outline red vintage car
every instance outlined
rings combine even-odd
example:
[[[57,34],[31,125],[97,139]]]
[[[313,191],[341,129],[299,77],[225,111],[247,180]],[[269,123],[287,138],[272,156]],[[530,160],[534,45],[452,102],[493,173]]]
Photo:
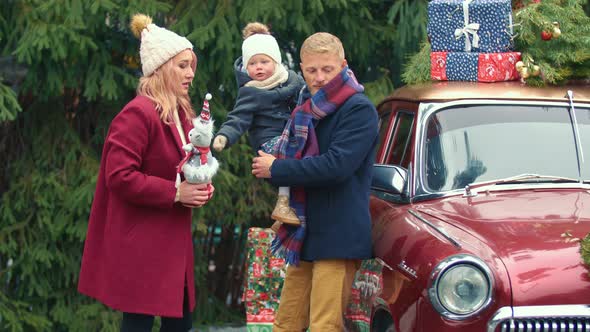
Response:
[[[372,189],[371,206],[375,255],[383,261],[383,290],[375,303],[371,325],[373,331],[403,332],[416,331],[440,332],[451,331],[590,331],[590,271],[581,258],[580,242],[590,231],[590,88],[588,84],[546,88],[531,88],[518,82],[486,83],[447,82],[400,88],[378,105],[380,120],[380,139]]]

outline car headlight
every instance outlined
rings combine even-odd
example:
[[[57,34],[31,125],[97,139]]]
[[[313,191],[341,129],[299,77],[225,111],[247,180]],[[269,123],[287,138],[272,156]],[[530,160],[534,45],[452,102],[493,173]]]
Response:
[[[436,266],[432,274],[432,281],[429,291],[429,295],[431,302],[437,311],[446,318],[457,320],[463,320],[475,315],[480,312],[491,303],[491,297],[493,286],[493,280],[491,272],[485,263],[478,258],[468,255],[458,255],[447,258]]]

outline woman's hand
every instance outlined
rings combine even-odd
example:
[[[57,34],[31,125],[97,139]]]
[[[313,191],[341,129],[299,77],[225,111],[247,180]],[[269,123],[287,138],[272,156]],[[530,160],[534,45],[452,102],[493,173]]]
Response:
[[[212,195],[215,189],[211,183],[195,184],[190,183],[183,181],[179,187],[179,202],[185,206],[191,208],[197,208],[202,206],[208,202]]]

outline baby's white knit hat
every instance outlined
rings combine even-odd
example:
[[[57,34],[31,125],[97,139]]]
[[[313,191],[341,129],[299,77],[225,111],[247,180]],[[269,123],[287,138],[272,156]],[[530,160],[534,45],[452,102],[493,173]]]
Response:
[[[140,55],[142,66],[143,76],[149,76],[162,65],[181,52],[187,49],[193,50],[193,44],[187,39],[171,31],[153,24],[151,18],[142,14],[137,14],[133,16],[130,26],[136,37],[140,38],[141,42],[140,49]]]
[[[268,34],[262,34],[258,33],[250,36],[243,41],[242,48],[242,63],[244,67],[246,67],[251,57],[257,54],[263,54],[268,56],[272,58],[276,63],[281,64],[281,55],[280,50],[278,44],[276,40],[272,35]]]

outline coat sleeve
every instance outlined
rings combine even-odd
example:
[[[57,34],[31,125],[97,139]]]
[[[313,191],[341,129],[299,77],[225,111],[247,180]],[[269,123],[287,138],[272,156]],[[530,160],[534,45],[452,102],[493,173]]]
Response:
[[[146,149],[150,138],[150,128],[154,119],[150,120],[146,114],[136,107],[132,107],[123,111],[115,117],[111,124],[108,137],[105,143],[107,147],[104,152],[106,186],[113,192],[131,203],[148,206],[166,208],[171,208],[174,204],[176,189],[173,181],[159,177],[147,175],[141,171],[142,161],[146,153]]]
[[[378,120],[376,111],[372,104],[367,103],[357,103],[348,109],[338,110],[344,111],[334,131],[327,151],[317,156],[305,158],[300,160],[292,159],[275,160],[271,168],[271,183],[278,186],[324,186],[336,184],[346,180],[352,176],[371,152],[378,134]]]
[[[260,94],[254,87],[243,87],[239,89],[237,100],[233,110],[228,113],[226,120],[218,131],[216,135],[222,135],[227,137],[228,141],[228,146],[235,144],[239,139],[251,126],[255,112],[265,105],[260,105],[264,98],[260,98]]]

